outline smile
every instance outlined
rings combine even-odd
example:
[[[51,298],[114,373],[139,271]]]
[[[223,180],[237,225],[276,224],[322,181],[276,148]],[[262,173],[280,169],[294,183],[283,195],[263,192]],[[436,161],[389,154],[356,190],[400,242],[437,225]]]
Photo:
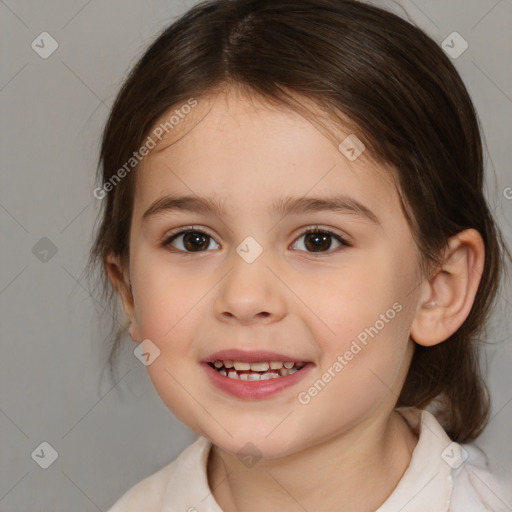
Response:
[[[285,362],[277,361],[247,362],[227,360],[217,360],[209,365],[213,368],[221,375],[235,380],[256,381],[260,381],[284,377],[293,374],[302,368],[306,364],[303,362]]]

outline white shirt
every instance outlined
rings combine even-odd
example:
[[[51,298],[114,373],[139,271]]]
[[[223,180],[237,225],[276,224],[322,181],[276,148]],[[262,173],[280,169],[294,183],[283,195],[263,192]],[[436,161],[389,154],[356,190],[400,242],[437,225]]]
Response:
[[[453,443],[435,417],[427,411],[410,408],[397,408],[419,438],[408,467],[392,493],[375,512],[512,512],[512,473],[504,471],[500,474],[489,470],[484,453],[474,445]],[[184,449],[173,462],[137,483],[124,494],[108,512],[223,512],[209,489],[207,477],[207,462],[212,442],[200,435],[197,440]]]

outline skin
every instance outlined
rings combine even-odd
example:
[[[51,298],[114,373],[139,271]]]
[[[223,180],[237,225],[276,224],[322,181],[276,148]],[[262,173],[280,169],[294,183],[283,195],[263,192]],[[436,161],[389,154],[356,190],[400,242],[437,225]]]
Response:
[[[249,512],[272,508],[290,512],[311,510],[357,512],[375,510],[390,495],[408,466],[417,438],[394,408],[414,352],[414,342],[429,346],[444,341],[463,323],[473,304],[484,262],[483,240],[475,230],[466,230],[449,240],[444,266],[430,278],[421,276],[418,253],[388,170],[375,164],[365,152],[352,163],[312,124],[292,110],[276,109],[233,90],[201,99],[196,107],[144,161],[137,175],[128,267],[112,254],[106,267],[130,322],[129,332],[134,342],[150,339],[162,353],[147,369],[157,392],[171,411],[190,428],[214,442],[208,462],[208,479],[213,496],[223,510]],[[199,361],[213,352],[230,348],[275,350],[315,364],[306,379],[274,396],[257,400],[237,399],[212,387]],[[329,211],[273,217],[268,209],[274,200],[284,196],[324,197],[344,194],[372,209],[379,223],[353,213]],[[403,308],[307,405],[300,404],[296,396],[317,381],[365,328],[371,326],[396,302]],[[170,194],[216,197],[226,205],[226,216],[172,210],[142,221],[143,214],[157,198]],[[165,248],[161,244],[173,232],[188,225],[201,226],[212,237],[206,251],[185,252],[182,235]],[[316,226],[334,231],[350,243],[349,248],[330,238],[323,253],[309,251],[304,230]],[[264,250],[250,265],[236,253],[236,247],[250,235]],[[236,453],[249,441],[258,448],[262,458],[249,469]],[[341,130],[340,142],[351,132]]]

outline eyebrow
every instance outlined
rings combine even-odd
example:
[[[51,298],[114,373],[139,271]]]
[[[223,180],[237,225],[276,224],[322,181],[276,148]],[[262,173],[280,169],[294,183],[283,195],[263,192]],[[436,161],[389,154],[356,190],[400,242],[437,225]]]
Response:
[[[274,202],[270,210],[273,216],[297,214],[295,215],[326,211],[330,211],[356,215],[369,220],[373,223],[379,225],[379,220],[373,211],[355,199],[346,196],[326,197],[291,197],[279,198]],[[143,220],[172,211],[187,211],[205,214],[214,214],[218,216],[226,216],[227,214],[224,204],[213,198],[194,196],[166,196],[155,200],[142,216]]]

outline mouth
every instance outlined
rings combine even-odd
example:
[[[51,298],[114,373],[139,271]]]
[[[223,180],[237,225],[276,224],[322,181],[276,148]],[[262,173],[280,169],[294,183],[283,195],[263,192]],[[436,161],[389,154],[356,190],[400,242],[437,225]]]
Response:
[[[201,362],[208,378],[215,388],[235,398],[252,400],[269,398],[297,385],[314,368],[315,364],[292,355],[265,350],[246,351],[238,349],[228,349],[216,352],[207,356]]]
[[[215,370],[221,375],[230,379],[236,380],[253,381],[263,381],[273,379],[277,379],[291,375],[301,370],[306,364],[306,362],[280,361],[267,361],[251,362],[228,360],[216,360],[213,362],[208,362],[208,365]]]

